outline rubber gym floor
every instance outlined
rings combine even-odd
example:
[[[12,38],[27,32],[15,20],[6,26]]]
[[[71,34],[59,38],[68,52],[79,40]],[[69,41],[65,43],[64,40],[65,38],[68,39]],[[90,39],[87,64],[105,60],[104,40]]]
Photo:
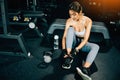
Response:
[[[44,43],[42,43],[43,39],[42,37],[36,37],[32,38],[28,37],[25,37],[25,40],[27,44],[27,46],[33,57],[29,58],[20,57],[16,56],[4,55],[6,54],[0,54],[0,80],[75,80],[75,72],[71,70],[65,70],[61,68],[61,62],[59,56],[60,56],[59,53],[61,52],[56,52],[58,53],[57,58],[53,59],[52,62],[47,65],[47,67],[42,68],[41,69],[40,64],[43,60],[43,52],[51,49],[51,48],[44,46],[43,47]],[[116,36],[112,36],[111,39],[111,40],[113,44],[111,48],[108,51],[104,52],[99,52],[95,60],[95,64],[96,64],[98,70],[91,75],[92,79],[95,80],[120,80],[120,76],[119,78],[120,72],[120,67],[119,69],[120,63],[120,48],[118,44],[119,44],[120,37]],[[78,77],[76,80],[83,80]]]

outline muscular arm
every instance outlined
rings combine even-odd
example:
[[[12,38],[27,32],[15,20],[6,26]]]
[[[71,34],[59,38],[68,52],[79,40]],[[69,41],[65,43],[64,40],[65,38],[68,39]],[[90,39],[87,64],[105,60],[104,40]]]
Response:
[[[69,20],[67,20],[66,23],[64,33],[62,39],[62,49],[65,49],[66,47],[66,37],[67,31],[69,27]]]
[[[89,19],[86,24],[86,32],[84,36],[84,38],[80,44],[79,43],[78,47],[76,47],[77,50],[81,49],[88,41],[89,38],[92,25],[92,21],[93,20]]]

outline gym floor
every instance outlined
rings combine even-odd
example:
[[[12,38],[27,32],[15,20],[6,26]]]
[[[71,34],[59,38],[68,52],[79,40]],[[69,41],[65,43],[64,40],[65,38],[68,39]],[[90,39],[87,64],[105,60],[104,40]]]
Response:
[[[54,59],[51,63],[46,66],[48,67],[40,67],[40,64],[43,60],[43,52],[51,49],[50,47],[42,46],[45,44],[41,41],[43,41],[43,38],[38,36],[33,38],[28,37],[26,38],[25,36],[25,40],[27,44],[27,46],[33,57],[29,58],[20,57],[16,56],[12,56],[3,54],[0,54],[0,80],[74,80],[75,74],[75,72],[71,70],[65,70],[61,68],[61,59],[58,58],[60,55],[58,51],[57,54],[57,58]],[[112,40],[113,44],[111,48],[106,52],[99,52],[95,60],[95,63],[98,69],[98,71],[93,73],[91,76],[93,80],[120,80],[120,76],[119,78],[120,72],[120,68],[119,70],[120,62],[120,53],[119,46],[115,46],[118,45],[119,37],[112,36]],[[77,78],[77,80],[81,80],[83,79]]]

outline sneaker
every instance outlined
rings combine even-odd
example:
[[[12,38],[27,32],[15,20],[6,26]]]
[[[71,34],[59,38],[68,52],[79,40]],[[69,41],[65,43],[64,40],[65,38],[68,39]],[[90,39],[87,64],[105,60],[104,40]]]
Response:
[[[66,69],[70,69],[71,67],[71,63],[73,62],[73,58],[72,57],[68,57],[64,59],[64,64],[63,62],[62,68]]]
[[[89,72],[87,68],[83,68],[82,71],[80,68],[76,67],[78,73],[83,79],[84,80],[91,80],[93,79],[89,76]]]

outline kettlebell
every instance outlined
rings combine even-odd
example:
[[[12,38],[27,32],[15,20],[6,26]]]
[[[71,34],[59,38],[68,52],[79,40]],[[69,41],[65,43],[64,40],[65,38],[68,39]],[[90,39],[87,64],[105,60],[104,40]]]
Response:
[[[43,55],[44,61],[46,63],[50,63],[52,60],[52,52],[50,51],[45,51]]]

